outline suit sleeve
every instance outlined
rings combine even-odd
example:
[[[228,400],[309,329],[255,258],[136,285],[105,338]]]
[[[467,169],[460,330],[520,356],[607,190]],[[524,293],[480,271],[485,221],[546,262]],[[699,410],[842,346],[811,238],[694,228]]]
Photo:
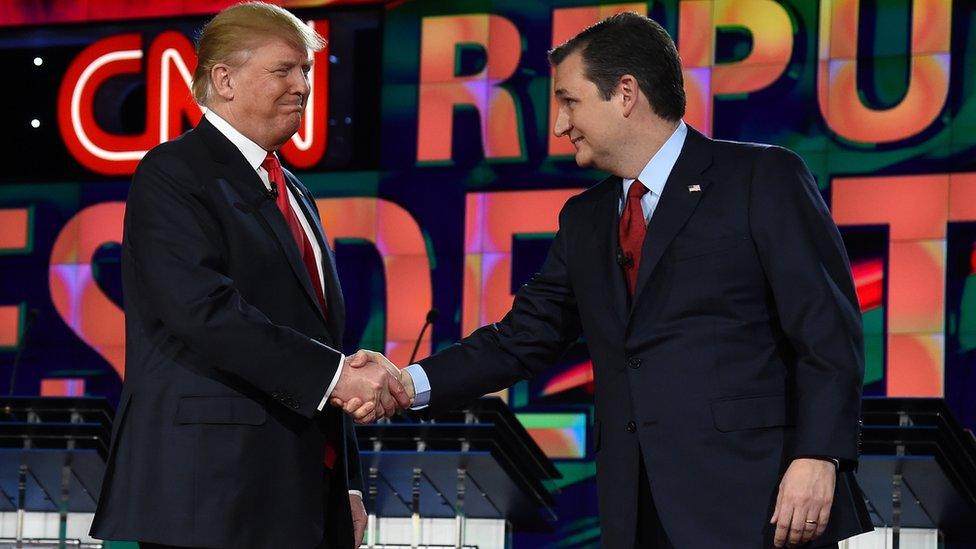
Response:
[[[516,293],[512,308],[501,321],[480,328],[456,344],[420,362],[430,381],[430,407],[434,411],[465,403],[488,393],[508,387],[517,381],[530,378],[556,361],[579,337],[582,330],[578,310],[567,267],[567,210],[572,207],[569,201],[560,214],[560,226],[540,271]]]
[[[860,310],[843,241],[812,176],[801,159],[785,149],[771,146],[759,154],[750,191],[750,225],[764,271],[772,293],[779,324],[794,353],[796,410],[796,439],[791,453],[793,457],[825,457],[839,459],[841,469],[855,468],[858,455],[861,393],[864,367],[863,338]]]
[[[139,296],[148,301],[152,313],[197,365],[246,382],[267,394],[290,394],[289,407],[308,418],[313,416],[325,390],[334,376],[341,353],[289,327],[274,324],[259,310],[247,303],[226,274],[223,237],[215,218],[209,211],[196,178],[182,158],[156,150],[149,153],[140,164],[134,177],[127,204],[124,244]]]

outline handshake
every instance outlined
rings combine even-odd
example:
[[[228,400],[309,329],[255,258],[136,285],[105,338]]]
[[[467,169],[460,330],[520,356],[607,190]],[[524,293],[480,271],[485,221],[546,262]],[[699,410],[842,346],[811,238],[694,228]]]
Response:
[[[414,403],[415,391],[411,376],[398,368],[381,353],[365,350],[361,350],[347,357],[338,381],[332,391],[330,401],[333,406],[341,408],[354,419],[355,423],[366,424],[393,415],[399,410],[408,408]]]

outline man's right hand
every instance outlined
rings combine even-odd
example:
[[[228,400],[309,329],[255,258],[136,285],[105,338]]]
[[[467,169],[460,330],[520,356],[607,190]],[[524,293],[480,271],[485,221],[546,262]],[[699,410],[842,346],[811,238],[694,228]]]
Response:
[[[408,408],[412,401],[412,391],[409,395],[400,380],[399,370],[394,367],[390,369],[379,361],[367,360],[363,353],[368,351],[361,351],[346,358],[340,377],[331,394],[331,400],[334,405],[339,401],[346,412],[351,414],[357,423],[369,423],[394,414],[398,408]]]
[[[392,411],[384,407],[379,414],[373,413],[379,409],[368,401],[357,398],[347,399],[333,391],[330,401],[333,406],[340,407],[347,413],[353,417],[357,423],[368,423],[395,413],[396,408],[405,409],[412,405],[415,397],[415,391],[412,377],[404,371],[399,369],[382,354],[374,351],[362,350],[346,358],[345,366],[355,369],[370,369],[378,367],[384,369],[403,391],[406,400],[397,397]],[[395,388],[391,385],[391,394]]]

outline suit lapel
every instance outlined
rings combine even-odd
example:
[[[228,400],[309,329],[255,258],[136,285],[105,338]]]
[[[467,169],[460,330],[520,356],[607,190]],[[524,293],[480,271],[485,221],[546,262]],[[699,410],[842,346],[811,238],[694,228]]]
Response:
[[[321,319],[326,320],[313,287],[311,279],[302,259],[295,240],[288,226],[276,204],[273,200],[265,200],[260,205],[258,212],[266,222],[274,236],[279,242],[288,262],[301,284],[307,296],[312,302]]]
[[[328,322],[333,334],[340,338],[343,331],[344,315],[340,314],[344,309],[344,301],[342,295],[333,253],[327,239],[316,208],[303,191],[296,186],[290,173],[286,173],[286,178],[296,197],[301,210],[310,223],[321,252],[323,281],[325,288],[326,303],[328,308]],[[335,343],[341,344],[341,341]]]
[[[700,176],[711,163],[711,153],[709,140],[689,126],[687,136],[680,155],[667,181],[658,204],[647,228],[647,232],[643,245],[635,295],[633,303],[637,303],[646,284],[667,248],[686,222],[707,190],[708,182]]]
[[[594,267],[603,271],[597,279],[607,281],[603,287],[606,292],[607,301],[611,306],[616,318],[622,322],[627,318],[627,292],[622,273],[617,261],[619,213],[619,206],[621,183],[621,177],[611,176],[599,184],[605,188],[594,208],[593,223],[593,233],[596,237],[597,247],[596,257],[601,260],[593,262]]]
[[[211,124],[203,117],[195,130],[200,132],[202,139],[209,147],[215,159],[224,166],[228,181],[265,222],[265,226],[277,241],[288,263],[323,322],[328,322],[321,310],[308,273],[303,262],[294,238],[274,200],[268,198],[264,185],[256,171],[249,166],[238,149]]]

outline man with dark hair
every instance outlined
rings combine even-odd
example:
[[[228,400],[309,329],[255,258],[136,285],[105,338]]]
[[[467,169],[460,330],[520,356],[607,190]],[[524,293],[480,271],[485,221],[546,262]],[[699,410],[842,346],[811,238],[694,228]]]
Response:
[[[457,344],[405,369],[403,380],[419,406],[448,407],[507,386],[551,365],[583,334],[592,357],[595,387],[595,447],[602,542],[606,548],[753,548],[789,545],[828,546],[872,528],[852,472],[857,465],[863,357],[860,313],[843,241],[802,159],[780,147],[710,140],[681,121],[685,105],[680,64],[675,46],[662,27],[646,17],[622,13],[598,23],[551,52],[559,110],[553,132],[573,141],[579,166],[601,168],[612,176],[569,200],[559,215],[559,229],[541,270],[516,295],[512,309],[500,322],[481,328]],[[385,363],[381,354],[362,352],[351,364]]]
[[[604,100],[610,100],[621,77],[626,74],[633,76],[641,90],[646,95],[655,114],[666,121],[678,123],[684,114],[686,103],[681,64],[674,44],[666,30],[653,20],[630,13],[622,13],[606,19],[586,29],[549,53],[549,61],[555,68],[574,52],[582,53],[585,63],[585,77],[594,84]]]
[[[269,548],[358,548],[366,523],[358,449],[351,419],[326,404],[329,396],[361,401],[376,416],[410,404],[397,378],[378,365],[365,369],[343,368],[342,337],[345,310],[334,263],[312,196],[291,173],[282,168],[276,151],[297,132],[310,91],[311,52],[325,46],[321,37],[292,14],[275,5],[253,2],[234,5],[218,14],[201,32],[193,92],[207,111],[195,129],[148,152],[138,166],[128,196],[123,238],[122,270],[126,317],[126,373],[92,535],[100,539],[135,540],[143,547]]]

